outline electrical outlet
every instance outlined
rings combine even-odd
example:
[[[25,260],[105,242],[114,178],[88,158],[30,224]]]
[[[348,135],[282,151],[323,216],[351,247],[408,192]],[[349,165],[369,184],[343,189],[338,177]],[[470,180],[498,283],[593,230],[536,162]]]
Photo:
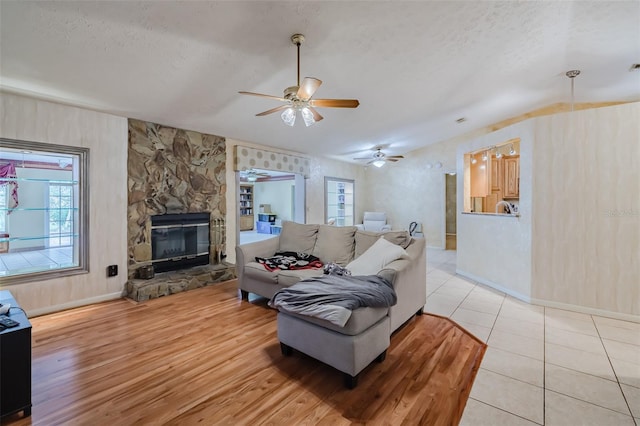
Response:
[[[110,277],[117,276],[118,274],[118,266],[116,265],[109,265],[107,268],[107,276]]]

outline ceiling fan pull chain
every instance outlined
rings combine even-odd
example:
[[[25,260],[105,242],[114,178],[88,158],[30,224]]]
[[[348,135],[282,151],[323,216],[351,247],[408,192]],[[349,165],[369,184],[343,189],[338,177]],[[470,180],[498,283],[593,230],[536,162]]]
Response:
[[[301,46],[300,42],[295,43],[297,44],[297,86],[300,87],[300,44]]]

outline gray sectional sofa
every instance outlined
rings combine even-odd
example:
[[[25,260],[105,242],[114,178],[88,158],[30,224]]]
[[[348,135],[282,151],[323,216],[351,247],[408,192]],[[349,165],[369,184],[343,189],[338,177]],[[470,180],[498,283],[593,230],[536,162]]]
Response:
[[[278,251],[288,251],[308,253],[318,257],[324,263],[334,262],[344,267],[353,266],[354,270],[363,271],[362,264],[365,260],[371,272],[366,275],[376,274],[385,277],[392,283],[397,296],[397,304],[388,308],[362,307],[354,310],[348,322],[342,328],[321,319],[308,317],[280,310],[278,317],[278,335],[284,355],[290,354],[292,347],[344,372],[348,387],[356,386],[358,374],[375,359],[382,361],[390,342],[390,334],[416,314],[421,314],[426,301],[426,256],[424,239],[411,237],[407,231],[376,233],[359,230],[355,227],[342,227],[284,222],[280,236],[269,239],[236,247],[236,264],[239,288],[243,299],[247,299],[250,292],[271,299],[277,291],[307,278],[324,275],[322,270],[312,269],[269,271],[254,259],[271,257]],[[397,259],[377,250],[378,255],[372,255],[381,244],[394,249],[388,242],[403,248],[401,257]],[[388,254],[397,250],[385,250]]]

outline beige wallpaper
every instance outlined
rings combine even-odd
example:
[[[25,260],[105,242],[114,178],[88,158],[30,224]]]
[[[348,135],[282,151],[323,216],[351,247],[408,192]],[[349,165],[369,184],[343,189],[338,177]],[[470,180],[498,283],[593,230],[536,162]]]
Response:
[[[0,92],[1,119],[0,124],[0,136],[7,138],[90,148],[89,158],[90,208],[89,273],[44,281],[10,285],[2,288],[9,290],[30,316],[81,305],[120,297],[127,278],[127,239],[127,119],[106,114]],[[106,267],[111,264],[119,265],[119,276],[106,278]]]
[[[533,190],[533,279],[534,285],[533,296],[538,299],[627,314],[640,315],[640,125],[640,103],[567,113],[536,119],[536,142],[533,152],[536,178]]]

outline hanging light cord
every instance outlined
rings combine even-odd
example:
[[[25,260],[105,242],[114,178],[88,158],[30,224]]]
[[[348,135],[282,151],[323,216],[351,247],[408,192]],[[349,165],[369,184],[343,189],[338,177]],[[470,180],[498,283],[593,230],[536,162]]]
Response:
[[[580,74],[580,70],[571,70],[566,72],[566,76],[570,78],[571,82],[571,112],[575,111],[574,110],[574,78]]]

